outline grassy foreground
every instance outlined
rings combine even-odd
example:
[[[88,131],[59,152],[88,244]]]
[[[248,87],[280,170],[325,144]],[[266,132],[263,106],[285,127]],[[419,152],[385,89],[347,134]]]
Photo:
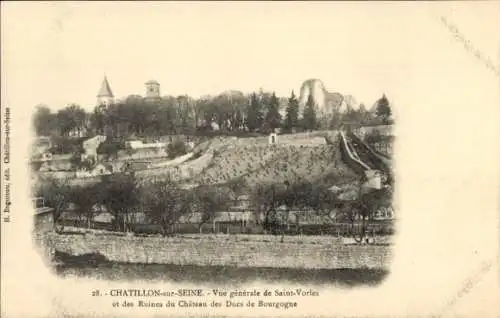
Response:
[[[276,268],[220,266],[177,265],[165,264],[135,264],[112,262],[105,262],[83,263],[78,261],[78,257],[59,254],[58,259],[66,259],[66,262],[55,267],[56,274],[62,277],[86,277],[116,281],[136,281],[188,283],[217,287],[225,286],[230,287],[241,287],[245,284],[259,282],[268,283],[324,286],[333,285],[341,287],[354,287],[362,285],[372,286],[381,283],[389,274],[388,269],[373,269],[367,268],[347,269],[298,269]],[[88,259],[96,256],[86,255]]]

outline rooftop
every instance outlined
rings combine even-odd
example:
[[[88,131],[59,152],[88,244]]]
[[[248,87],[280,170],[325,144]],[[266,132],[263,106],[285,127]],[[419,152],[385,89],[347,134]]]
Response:
[[[35,215],[39,215],[47,213],[50,213],[54,211],[54,209],[49,207],[43,207],[39,208],[36,208],[35,211]]]
[[[107,77],[105,76],[100,89],[98,93],[97,97],[114,97],[114,96],[111,90]]]

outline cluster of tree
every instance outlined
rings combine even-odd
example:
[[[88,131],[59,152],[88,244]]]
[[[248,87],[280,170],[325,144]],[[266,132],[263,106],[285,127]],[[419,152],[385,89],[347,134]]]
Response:
[[[44,198],[47,205],[55,209],[54,216],[57,231],[61,231],[61,216],[71,203],[75,204],[79,216],[87,221],[90,228],[96,212],[95,206],[103,206],[114,216],[115,228],[122,231],[133,231],[134,220],[133,216],[135,212],[142,211],[150,222],[160,226],[164,235],[170,235],[182,216],[194,211],[200,214],[199,226],[214,220],[217,212],[227,210],[241,192],[249,192],[257,221],[264,215],[263,228],[273,234],[281,234],[284,238],[283,224],[288,224],[288,217],[291,210],[310,211],[331,220],[347,219],[353,222],[358,218],[362,219],[363,228],[360,237],[364,237],[367,223],[379,208],[391,205],[391,195],[387,189],[366,192],[361,191],[358,197],[349,202],[342,201],[324,182],[295,181],[291,183],[263,185],[248,190],[240,179],[219,187],[201,185],[194,188],[184,189],[171,179],[166,179],[139,184],[132,175],[120,175],[105,179],[101,183],[84,186],[70,187],[67,182],[49,181],[40,187],[36,195]],[[281,206],[286,208],[285,217],[278,216],[278,210]]]
[[[387,98],[384,93],[381,99],[380,98],[377,102],[376,111],[376,115],[382,120],[383,124],[391,124],[391,119],[392,113],[389,102]]]
[[[83,141],[87,138],[71,138],[71,139],[58,136],[54,136],[52,139],[52,145],[49,151],[54,154],[62,154],[73,153],[81,150],[82,145]]]
[[[390,135],[386,135],[381,133],[380,131],[375,129],[367,133],[364,137],[364,141],[371,145],[377,144],[380,143],[390,143],[393,141],[394,137]]]
[[[84,109],[77,105],[72,104],[60,110],[54,114],[47,106],[41,105],[37,106],[33,119],[34,128],[37,135],[46,136],[54,135],[56,133],[60,136],[68,135],[73,130],[77,130],[82,129],[88,117],[88,113],[86,113]]]
[[[327,183],[321,182],[298,181],[293,183],[287,181],[283,185],[277,184],[261,185],[255,188],[252,194],[252,199],[255,205],[255,212],[264,216],[264,220],[263,224],[264,228],[274,234],[281,233],[283,241],[284,232],[283,224],[289,225],[289,216],[291,210],[302,211],[308,211],[322,217],[330,222],[343,221],[350,221],[352,230],[356,220],[361,219],[361,233],[356,233],[356,236],[360,241],[364,239],[367,234],[368,221],[372,220],[378,210],[382,208],[387,208],[391,206],[391,202],[392,194],[390,189],[386,188],[378,190],[364,190],[360,187],[359,192],[356,197],[350,200],[340,200],[337,194],[331,190]],[[299,222],[299,215],[295,215],[295,222]],[[282,210],[278,214],[278,208]],[[283,215],[283,207],[285,210]]]
[[[363,106],[356,110],[350,109],[345,113],[332,113],[327,116],[316,113],[316,107],[312,96],[309,97],[302,114],[299,114],[299,102],[293,91],[288,99],[276,97],[276,94],[262,91],[248,95],[236,91],[232,91],[215,96],[210,96],[194,99],[188,96],[168,96],[150,102],[140,96],[132,95],[123,100],[109,106],[101,105],[95,107],[92,112],[87,112],[79,105],[71,105],[53,114],[47,106],[38,106],[32,121],[37,135],[48,135],[65,137],[98,134],[103,134],[115,137],[120,136],[151,136],[179,134],[191,135],[196,133],[210,131],[215,127],[223,133],[242,132],[268,132],[280,127],[286,131],[297,130],[336,129],[344,122],[354,122],[365,124],[376,119],[385,123],[389,123],[391,112],[389,104],[385,94],[378,102],[375,119]],[[286,104],[285,115],[283,119],[280,110]]]
[[[96,163],[96,162],[95,158],[84,158],[85,150],[82,145],[81,147],[76,148],[72,154],[71,155],[70,160],[71,168],[74,170],[84,169],[85,170],[90,170]]]
[[[124,150],[126,150],[125,143],[118,140],[114,140],[110,138],[107,138],[104,142],[100,144],[96,150],[97,154],[100,155],[104,155],[106,158],[106,160],[115,159],[117,159],[119,151]]]
[[[175,138],[172,142],[168,144],[167,149],[166,149],[168,157],[171,159],[184,155],[188,153],[188,147],[186,143],[181,139],[179,138]]]
[[[62,219],[64,211],[68,210],[69,204],[75,204],[76,212],[80,219],[87,221],[89,228],[99,207],[103,207],[113,215],[114,228],[126,232],[133,231],[134,219],[134,213],[139,211],[144,212],[148,220],[161,226],[164,235],[172,232],[172,225],[178,222],[180,217],[194,210],[201,212],[202,216],[200,226],[212,219],[217,211],[223,210],[230,204],[233,197],[229,188],[201,186],[189,190],[183,189],[170,179],[144,183],[140,183],[131,175],[122,174],[104,178],[101,182],[78,186],[71,186],[67,180],[48,180],[39,187],[35,193],[36,197],[43,197],[47,206],[54,208],[54,222],[56,231],[63,231]]]
[[[65,151],[71,153],[70,161],[72,169],[76,170],[81,169],[90,170],[97,162],[95,157],[91,157],[85,158],[86,153],[81,140],[77,143],[70,143],[67,141],[72,141],[72,139],[67,139],[61,138],[64,140],[59,144],[55,143],[54,149],[58,149],[58,153],[66,153],[62,151]],[[108,137],[104,142],[99,145],[96,151],[98,155],[103,155],[105,160],[116,159],[118,158],[118,152],[125,149],[124,143],[119,141],[112,140]],[[69,147],[65,146],[65,145],[69,144]]]

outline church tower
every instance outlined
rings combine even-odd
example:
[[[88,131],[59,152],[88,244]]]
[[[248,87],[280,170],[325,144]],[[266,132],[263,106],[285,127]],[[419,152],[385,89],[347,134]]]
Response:
[[[146,89],[146,98],[149,99],[155,99],[160,98],[160,83],[154,80],[151,80],[145,83]]]
[[[112,104],[114,101],[114,96],[111,90],[107,77],[105,76],[100,89],[97,96],[97,101],[99,105],[103,104],[107,106],[108,105]]]

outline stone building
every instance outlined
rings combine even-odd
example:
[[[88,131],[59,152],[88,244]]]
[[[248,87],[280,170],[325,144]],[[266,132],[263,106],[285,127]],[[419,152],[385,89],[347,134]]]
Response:
[[[110,85],[106,76],[105,76],[100,89],[97,95],[97,104],[100,105],[107,105],[105,106],[112,104],[114,101],[114,96],[110,87]]]
[[[151,80],[145,83],[146,89],[146,99],[150,100],[159,99],[160,97],[160,83],[155,80]]]
[[[47,232],[51,232],[54,228],[53,216],[54,210],[53,208],[45,206],[45,201],[42,197],[32,198],[32,202],[35,210],[34,213],[34,231],[38,234],[42,234]]]
[[[277,144],[278,140],[278,135],[276,133],[272,133],[269,135],[269,139],[268,141],[270,145],[272,145]]]

